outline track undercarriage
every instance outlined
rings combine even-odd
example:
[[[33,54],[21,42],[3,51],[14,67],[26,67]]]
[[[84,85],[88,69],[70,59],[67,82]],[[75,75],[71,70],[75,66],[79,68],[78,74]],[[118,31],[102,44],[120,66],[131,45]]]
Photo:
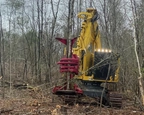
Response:
[[[82,90],[81,92],[83,93],[78,93],[74,90],[60,90],[55,93],[61,98],[64,103],[69,105],[78,104],[76,103],[84,105],[86,104],[91,105],[96,105],[100,106],[99,105],[103,106],[112,107],[121,108],[122,106],[122,94],[119,93],[115,91],[110,91],[107,89],[100,86],[86,86],[86,88],[80,90]]]

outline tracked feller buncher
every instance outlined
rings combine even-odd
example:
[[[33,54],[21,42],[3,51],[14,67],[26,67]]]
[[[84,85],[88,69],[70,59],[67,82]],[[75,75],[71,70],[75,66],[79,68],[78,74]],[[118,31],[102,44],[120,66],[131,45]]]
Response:
[[[73,38],[74,39],[56,38],[56,39],[65,45],[65,51],[64,55],[57,64],[60,66],[60,74],[61,72],[63,78],[63,82],[59,85],[54,87],[52,91],[54,95],[55,94],[61,97],[66,103],[73,102],[83,102],[88,99],[87,98],[93,99],[98,103],[102,103],[100,104],[110,106],[117,107],[121,107],[122,105],[122,95],[117,92],[109,90],[107,86],[108,84],[117,83],[119,79],[119,55],[115,53],[109,49],[103,49],[101,46],[101,40],[97,22],[98,16],[97,10],[92,8],[88,8],[86,12],[80,12],[77,17],[83,20],[81,27],[81,31],[79,37]],[[74,45],[75,41],[77,41],[75,48]]]

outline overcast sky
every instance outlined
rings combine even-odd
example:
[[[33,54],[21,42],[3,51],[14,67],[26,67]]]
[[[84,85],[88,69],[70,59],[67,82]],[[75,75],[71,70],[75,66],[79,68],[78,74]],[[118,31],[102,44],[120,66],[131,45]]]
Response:
[[[0,0],[0,4],[4,3],[5,0]]]

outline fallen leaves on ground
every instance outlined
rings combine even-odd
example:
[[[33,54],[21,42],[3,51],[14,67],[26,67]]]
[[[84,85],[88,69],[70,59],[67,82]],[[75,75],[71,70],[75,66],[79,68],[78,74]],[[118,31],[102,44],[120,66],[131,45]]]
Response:
[[[134,105],[126,104],[130,102],[126,100],[125,100],[123,108],[120,109],[116,108],[111,108],[103,107],[101,108],[97,106],[86,105],[82,105],[76,104],[72,106],[65,105],[59,102],[58,97],[57,100],[58,101],[52,102],[52,97],[50,93],[45,95],[44,93],[39,92],[35,92],[35,93],[40,94],[40,93],[43,94],[42,97],[40,97],[35,94],[32,96],[30,95],[29,94],[27,90],[23,91],[21,91],[22,95],[23,95],[21,99],[21,96],[17,97],[11,97],[3,99],[0,99],[0,115],[144,115],[144,112],[139,110],[140,109],[133,106]],[[34,95],[36,95],[36,97],[34,97]]]

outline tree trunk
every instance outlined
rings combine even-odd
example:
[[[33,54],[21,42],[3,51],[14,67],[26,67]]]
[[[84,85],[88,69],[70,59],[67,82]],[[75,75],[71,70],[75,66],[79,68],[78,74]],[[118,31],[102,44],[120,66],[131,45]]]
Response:
[[[2,78],[2,82],[0,83],[2,83],[3,91],[2,97],[4,98],[5,96],[4,83],[4,75],[3,68],[4,64],[3,66],[4,62],[4,57],[3,60],[2,59],[2,55],[5,56],[3,55],[4,53],[4,46],[3,48],[4,44],[5,43],[2,43],[3,34],[2,23],[2,19],[1,10],[0,12],[0,81]],[[2,45],[3,45],[3,46],[2,47]]]
[[[137,49],[137,43],[138,45],[137,38],[138,40],[137,35],[138,34],[136,30],[137,26],[136,28],[136,16],[135,7],[136,7],[134,3],[136,2],[133,0],[131,0],[131,5],[133,16],[133,31],[134,35],[133,33],[134,39],[134,49],[137,63],[139,75],[138,79],[140,92],[141,96],[142,103],[144,106],[144,94],[142,82],[142,76],[140,63]]]

